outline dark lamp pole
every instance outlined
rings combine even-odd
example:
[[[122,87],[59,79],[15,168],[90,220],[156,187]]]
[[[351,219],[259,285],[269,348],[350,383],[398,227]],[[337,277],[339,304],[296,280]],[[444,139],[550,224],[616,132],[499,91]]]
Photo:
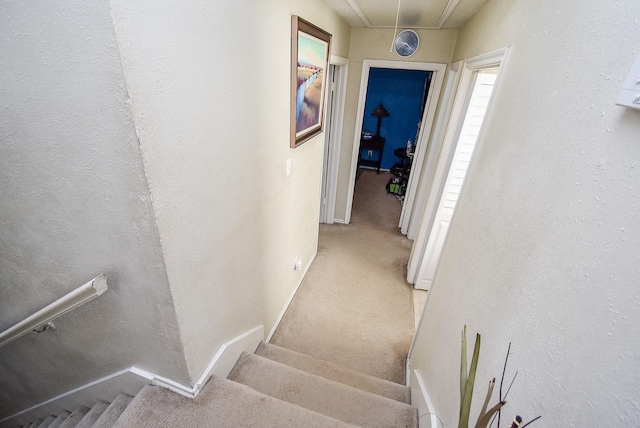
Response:
[[[377,116],[378,121],[377,122],[377,128],[376,135],[379,136],[380,134],[381,121],[382,117],[385,117],[390,116],[389,112],[386,110],[382,104],[378,104],[380,105],[370,114],[373,116]]]

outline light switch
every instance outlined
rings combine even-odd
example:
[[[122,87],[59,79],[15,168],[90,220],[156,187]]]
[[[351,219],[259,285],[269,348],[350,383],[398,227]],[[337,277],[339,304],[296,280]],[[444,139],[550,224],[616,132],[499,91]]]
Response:
[[[616,102],[619,105],[640,109],[640,54],[639,54],[627,78]]]
[[[292,167],[291,163],[291,159],[289,157],[286,162],[286,175],[287,177],[291,175]]]

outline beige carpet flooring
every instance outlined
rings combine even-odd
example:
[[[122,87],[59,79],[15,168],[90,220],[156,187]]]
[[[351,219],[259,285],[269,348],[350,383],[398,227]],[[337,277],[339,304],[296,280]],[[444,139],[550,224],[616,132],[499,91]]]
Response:
[[[271,343],[339,365],[397,383],[405,383],[405,361],[414,332],[414,321],[411,287],[405,280],[405,269],[412,243],[398,232],[397,226],[401,208],[400,202],[393,196],[386,194],[385,185],[391,175],[365,170],[357,180],[351,225],[320,225],[319,246],[317,256],[273,337]]]

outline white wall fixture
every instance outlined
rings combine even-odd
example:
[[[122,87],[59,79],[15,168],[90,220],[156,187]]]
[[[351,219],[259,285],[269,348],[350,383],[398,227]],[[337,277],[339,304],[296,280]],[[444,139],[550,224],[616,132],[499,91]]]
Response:
[[[637,109],[640,109],[640,54],[639,54],[631,70],[617,99],[616,104]]]
[[[45,325],[54,319],[66,313],[99,296],[107,290],[106,275],[102,274],[67,294],[6,330],[0,334],[0,347],[1,347],[12,341]]]

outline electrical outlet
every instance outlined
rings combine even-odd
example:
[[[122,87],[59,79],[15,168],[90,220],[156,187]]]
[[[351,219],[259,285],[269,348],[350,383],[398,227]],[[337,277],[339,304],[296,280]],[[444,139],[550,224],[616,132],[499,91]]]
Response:
[[[294,261],[294,271],[300,270],[301,266],[301,257],[297,255]]]

